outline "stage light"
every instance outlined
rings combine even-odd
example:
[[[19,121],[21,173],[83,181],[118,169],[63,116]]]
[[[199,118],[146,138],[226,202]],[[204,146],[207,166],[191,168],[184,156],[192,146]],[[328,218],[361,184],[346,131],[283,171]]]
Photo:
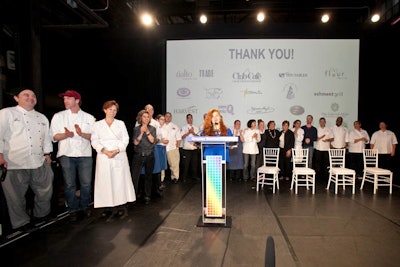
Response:
[[[203,25],[204,24],[207,22],[207,16],[203,14],[200,16],[200,21]]]
[[[148,13],[144,13],[141,17],[141,19],[142,23],[146,26],[150,26],[153,25],[154,21],[152,16]]]
[[[264,12],[259,12],[257,15],[257,21],[259,22],[263,22],[265,20],[265,16]]]
[[[378,13],[374,13],[376,14],[373,14],[371,18],[371,22],[375,23],[379,21],[380,19],[380,15]]]
[[[329,14],[323,14],[321,18],[321,20],[323,23],[327,23],[329,20],[330,19]]]

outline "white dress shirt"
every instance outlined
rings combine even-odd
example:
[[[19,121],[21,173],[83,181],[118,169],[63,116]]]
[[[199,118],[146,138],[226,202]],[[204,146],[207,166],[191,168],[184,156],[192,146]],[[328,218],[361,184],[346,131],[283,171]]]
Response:
[[[317,134],[318,138],[324,135],[325,135],[324,138],[321,139],[315,142],[315,149],[319,150],[320,151],[328,151],[330,147],[330,142],[328,142],[324,141],[324,140],[332,138],[333,136],[332,130],[330,128],[326,127],[323,128],[319,127],[318,130]]]
[[[336,125],[331,128],[332,130],[334,139],[331,143],[331,145],[335,148],[345,148],[346,146],[346,138],[348,134],[348,132],[347,128],[342,125],[340,126],[339,126]]]
[[[243,143],[243,153],[246,154],[258,154],[259,152],[258,146],[257,143],[260,142],[261,138],[259,129],[255,129],[247,128],[243,131],[244,142]],[[253,137],[254,133],[257,133],[257,137],[255,138]]]
[[[191,125],[187,124],[181,128],[181,136],[189,132],[189,129],[193,128],[194,133],[197,135],[199,134],[199,130],[195,125]],[[193,150],[197,149],[197,147],[194,142],[187,142],[186,139],[182,139],[183,144],[182,147],[183,149],[188,150]],[[190,134],[185,137],[191,136],[194,136],[191,132]]]
[[[166,139],[168,135],[167,129],[164,124],[162,127],[160,124],[160,126],[156,128],[156,133],[158,141],[158,143],[157,144],[165,146],[167,146],[167,144],[162,143],[161,139]]]
[[[75,130],[75,124],[78,124],[81,129],[83,133],[92,133],[92,129],[95,122],[95,118],[90,114],[81,110],[78,111],[78,113],[72,113],[71,110],[67,109],[54,114],[50,126],[51,135],[53,138],[56,134],[65,132],[64,126],[70,131],[74,131],[74,136],[70,138],[62,139],[64,140],[57,141],[53,139],[53,142],[58,142],[58,146],[57,157],[65,156],[72,157],[92,157],[92,149],[91,145],[90,140],[84,138],[78,135]]]
[[[174,149],[177,149],[178,147],[177,141],[181,141],[182,138],[181,137],[180,129],[177,125],[172,122],[168,123],[165,123],[164,126],[166,129],[167,136],[166,139],[170,141],[169,142],[166,147],[166,150],[167,152]]]
[[[302,147],[302,142],[304,138],[304,130],[302,128],[298,128],[296,133],[295,136],[295,144],[294,148],[297,149],[301,149]],[[295,128],[290,129],[294,132]]]
[[[388,130],[384,131],[381,130],[374,132],[371,138],[370,144],[374,144],[374,149],[377,149],[379,154],[390,154],[392,151],[392,145],[398,143],[395,135],[392,131]]]
[[[355,129],[354,129],[350,132],[349,133],[347,138],[346,138],[348,142],[348,149],[349,153],[362,153],[364,148],[366,147],[366,144],[368,144],[370,140],[369,136],[366,130],[362,129],[359,131]],[[366,138],[367,141],[361,141],[355,142],[355,139],[359,139],[363,137]]]

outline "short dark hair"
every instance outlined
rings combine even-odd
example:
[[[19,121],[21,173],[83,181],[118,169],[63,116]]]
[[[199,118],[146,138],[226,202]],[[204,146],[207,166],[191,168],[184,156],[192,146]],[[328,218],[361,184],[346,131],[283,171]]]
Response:
[[[247,123],[247,127],[250,128],[252,123],[254,122],[255,124],[256,120],[254,119],[250,119]]]

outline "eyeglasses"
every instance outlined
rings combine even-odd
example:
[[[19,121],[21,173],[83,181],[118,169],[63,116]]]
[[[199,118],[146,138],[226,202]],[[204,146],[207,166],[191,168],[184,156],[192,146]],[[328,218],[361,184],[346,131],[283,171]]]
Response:
[[[147,112],[149,110],[155,110],[152,108],[146,108]]]

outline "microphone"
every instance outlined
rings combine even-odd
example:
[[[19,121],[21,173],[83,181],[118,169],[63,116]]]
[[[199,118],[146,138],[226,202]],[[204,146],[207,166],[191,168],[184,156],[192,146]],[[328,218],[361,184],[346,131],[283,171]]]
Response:
[[[213,130],[214,128],[215,135],[219,135],[220,134],[219,127],[219,123],[217,122],[216,121],[213,125]]]

